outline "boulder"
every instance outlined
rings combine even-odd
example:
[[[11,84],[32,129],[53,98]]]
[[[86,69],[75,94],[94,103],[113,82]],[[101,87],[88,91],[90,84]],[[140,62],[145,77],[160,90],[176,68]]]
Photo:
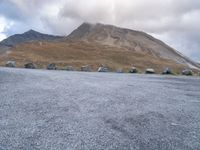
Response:
[[[25,68],[30,69],[36,69],[37,67],[37,65],[33,63],[28,63],[24,65]]]
[[[52,63],[48,65],[47,68],[49,70],[57,70],[57,67],[55,63]]]
[[[129,73],[138,73],[138,71],[136,67],[131,67],[131,70],[130,68]]]
[[[100,65],[102,66],[98,68],[98,72],[109,72],[109,69],[104,65]]]
[[[76,70],[72,67],[74,66],[66,66],[64,70],[69,71],[74,71]]]
[[[154,74],[155,72],[155,70],[151,68],[147,68],[149,69],[146,69],[146,74]]]
[[[170,75],[173,74],[170,68],[165,68],[165,69],[162,74],[166,75]]]
[[[81,67],[81,71],[86,72],[91,72],[91,68],[90,65],[86,65]]]
[[[8,67],[10,67],[15,68],[16,66],[16,62],[14,61],[8,61],[5,66]]]
[[[193,75],[193,71],[189,69],[186,69],[182,71],[182,75],[191,76]]]

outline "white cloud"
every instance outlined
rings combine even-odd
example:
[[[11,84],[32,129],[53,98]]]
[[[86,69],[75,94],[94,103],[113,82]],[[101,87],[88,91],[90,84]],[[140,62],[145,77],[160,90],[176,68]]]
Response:
[[[4,40],[6,37],[6,35],[1,33],[0,34],[0,41]]]
[[[0,41],[1,41],[6,38],[6,35],[4,33],[5,30],[7,25],[5,19],[2,17],[0,17]]]

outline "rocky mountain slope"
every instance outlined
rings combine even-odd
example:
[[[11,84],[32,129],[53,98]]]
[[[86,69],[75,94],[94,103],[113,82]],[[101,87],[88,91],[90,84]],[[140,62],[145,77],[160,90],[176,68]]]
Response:
[[[80,66],[88,64],[92,66],[93,70],[96,70],[99,65],[104,64],[106,65],[113,71],[120,68],[127,70],[132,66],[139,68],[142,72],[146,68],[154,68],[158,72],[162,70],[166,67],[169,67],[178,72],[185,68],[189,68],[196,69],[200,68],[198,64],[189,59],[178,52],[161,41],[143,32],[120,28],[111,25],[97,24],[84,23],[72,32],[69,36],[65,37],[52,38],[51,41],[38,38],[38,39],[27,43],[23,43],[19,42],[10,49],[10,53],[6,55],[0,57],[0,64],[4,64],[8,60],[16,60],[18,65],[19,66],[23,66],[24,63],[29,62],[35,62],[39,67],[43,68],[49,63],[55,62],[61,68],[68,65],[71,65],[77,68],[80,68]],[[26,39],[30,39],[27,35]]]
[[[126,29],[121,28],[110,25],[97,24],[95,25],[87,23],[83,23],[80,27],[69,35],[68,38],[78,40],[76,39],[82,40],[96,42],[106,45],[114,46],[120,48],[124,48],[131,51],[136,51],[150,54],[156,58],[162,58],[172,60],[176,62],[182,64],[187,65],[189,64],[190,66],[197,67],[197,64],[184,56],[177,51],[167,45],[161,41],[143,32]]]

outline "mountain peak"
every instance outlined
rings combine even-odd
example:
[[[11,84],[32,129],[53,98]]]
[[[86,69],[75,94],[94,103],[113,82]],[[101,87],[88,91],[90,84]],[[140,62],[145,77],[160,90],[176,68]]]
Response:
[[[27,31],[22,34],[30,34],[28,35],[35,34],[33,35],[38,34],[43,34],[32,29],[31,29]]]
[[[88,38],[99,41],[101,39],[105,39],[109,37],[114,37],[116,36],[112,34],[121,34],[117,36],[119,36],[123,37],[127,32],[128,29],[124,29],[111,25],[104,24],[100,23],[91,23],[85,22],[82,24],[68,36],[68,39],[83,39],[87,40]]]
[[[88,22],[84,22],[79,26],[86,26],[84,25],[90,26],[95,24]]]
[[[36,31],[32,29],[31,29],[27,31],[22,34],[16,34],[7,38],[8,39],[3,40],[0,44],[2,45],[11,47],[16,45],[19,44],[27,42],[36,41],[47,41],[59,39],[64,37],[59,36],[55,36],[41,33]]]
[[[26,32],[37,32],[35,30],[31,29]]]
[[[33,33],[38,32],[32,29],[31,29],[26,32],[24,33]]]
[[[104,24],[102,23],[98,23],[100,22],[96,23],[85,22],[81,24],[78,28],[78,29],[81,28],[89,27],[92,28],[96,28],[99,27],[97,28],[105,27],[103,28],[108,27],[113,27],[118,28],[116,26]]]
[[[85,22],[83,23],[75,30],[67,37],[70,39],[72,39],[77,38],[75,39],[79,38],[83,38],[84,36],[85,35],[90,32],[90,30],[93,24],[92,24]]]

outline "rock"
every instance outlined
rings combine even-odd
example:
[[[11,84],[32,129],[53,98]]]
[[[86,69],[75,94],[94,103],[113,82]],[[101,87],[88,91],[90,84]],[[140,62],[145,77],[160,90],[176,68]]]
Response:
[[[98,68],[98,72],[109,72],[109,69],[106,67],[107,66],[102,64],[101,67]]]
[[[74,71],[76,70],[72,67],[74,66],[68,66],[63,70],[70,71]]]
[[[57,67],[55,63],[52,63],[48,65],[47,68],[49,70],[57,70]]]
[[[90,65],[86,65],[81,67],[81,71],[87,72],[91,72],[91,68]]]
[[[170,75],[173,74],[171,70],[172,69],[166,68],[163,72],[162,74],[166,75]]]
[[[5,66],[8,67],[10,67],[15,68],[16,66],[16,62],[14,61],[8,61]]]
[[[108,72],[108,68],[103,67],[99,67],[98,70],[98,72]]]
[[[155,70],[151,68],[147,68],[149,69],[146,69],[146,74],[154,74],[155,72]]]
[[[193,75],[193,71],[189,69],[186,69],[182,71],[182,75],[191,76]]]
[[[136,67],[132,67],[129,71],[129,73],[138,73],[138,71]]]
[[[28,63],[24,65],[25,68],[30,69],[36,69],[37,67],[37,65],[33,63]]]

